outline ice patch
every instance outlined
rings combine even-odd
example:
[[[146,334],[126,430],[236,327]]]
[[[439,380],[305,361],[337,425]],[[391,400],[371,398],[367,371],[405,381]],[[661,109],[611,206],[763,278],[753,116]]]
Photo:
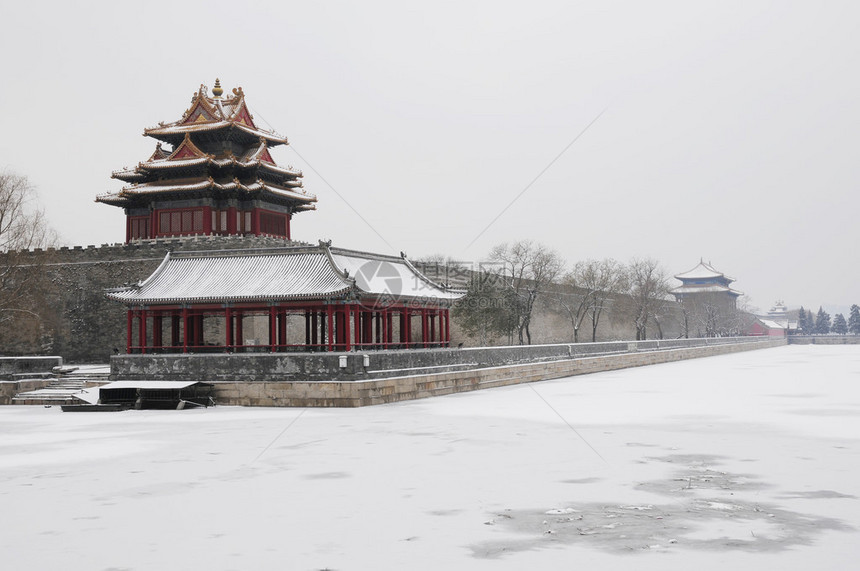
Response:
[[[545,512],[546,515],[566,515],[575,513],[579,513],[578,510],[571,508],[562,508],[560,509],[552,509]]]

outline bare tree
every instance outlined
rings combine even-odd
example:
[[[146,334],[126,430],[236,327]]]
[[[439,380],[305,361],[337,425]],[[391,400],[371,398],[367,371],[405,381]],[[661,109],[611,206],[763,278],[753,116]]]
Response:
[[[579,343],[579,331],[582,323],[587,315],[590,302],[590,296],[588,292],[583,292],[578,286],[578,277],[575,270],[566,274],[561,280],[562,288],[556,292],[556,298],[558,303],[569,319],[574,335],[574,342]]]
[[[692,334],[699,337],[717,337],[741,334],[747,330],[751,324],[751,313],[746,296],[737,299],[721,292],[704,292],[687,295],[680,304],[685,321],[684,326],[685,336]]]
[[[490,259],[503,265],[501,275],[505,285],[514,295],[514,313],[519,344],[531,343],[531,333],[529,328],[536,300],[549,284],[553,282],[563,269],[563,263],[559,255],[554,250],[542,245],[526,240],[509,244],[505,243],[494,247],[490,254]]]
[[[12,251],[43,247],[52,243],[56,240],[54,233],[48,227],[44,217],[44,212],[35,205],[35,190],[26,177],[4,171],[0,173],[0,253],[6,253]]]
[[[54,245],[56,241],[55,233],[48,227],[43,211],[36,205],[35,191],[26,177],[5,171],[0,173],[0,330],[20,338],[39,326],[41,311],[45,309],[37,300],[39,287],[35,287],[42,274],[32,261],[24,259],[26,250]]]
[[[663,310],[669,290],[666,272],[657,260],[647,259],[634,259],[627,267],[628,292],[631,316],[636,330],[636,340],[645,340],[647,336],[647,326],[652,319],[660,332],[659,316]]]
[[[469,337],[476,338],[480,346],[487,346],[500,337],[509,339],[517,326],[515,306],[516,302],[510,290],[501,283],[497,274],[483,270],[474,273],[468,286],[466,296],[455,303],[453,310],[453,314],[458,324]]]
[[[559,292],[557,296],[560,305],[567,315],[574,331],[574,341],[578,343],[580,326],[586,317],[590,318],[592,333],[591,338],[592,342],[596,341],[596,335],[601,317],[617,295],[626,291],[627,275],[623,264],[609,258],[602,260],[590,260],[578,262],[573,269],[564,276],[562,282],[569,290]]]
[[[578,263],[576,271],[579,276],[580,286],[590,292],[588,308],[592,329],[592,342],[596,341],[596,334],[599,323],[604,311],[608,308],[612,300],[627,289],[627,272],[622,264],[611,258],[601,260],[594,260]]]

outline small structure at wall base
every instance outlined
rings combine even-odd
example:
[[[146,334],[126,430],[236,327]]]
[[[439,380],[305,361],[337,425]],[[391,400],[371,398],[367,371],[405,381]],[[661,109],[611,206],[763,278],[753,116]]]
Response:
[[[787,332],[786,327],[782,324],[773,320],[760,318],[756,318],[756,320],[752,323],[747,335],[754,336],[786,337]]]
[[[89,412],[93,411],[104,412],[125,410],[158,409],[181,410],[186,408],[214,406],[215,402],[211,395],[213,384],[191,381],[177,381],[150,380],[146,381],[120,381],[109,383],[98,388],[98,404],[62,405],[63,412]]]

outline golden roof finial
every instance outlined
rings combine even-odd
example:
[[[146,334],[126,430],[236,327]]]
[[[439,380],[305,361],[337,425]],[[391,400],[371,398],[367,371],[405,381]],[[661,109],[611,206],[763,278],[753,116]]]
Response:
[[[219,97],[223,94],[223,90],[221,87],[219,78],[216,78],[214,88],[213,86],[212,93],[214,97]]]

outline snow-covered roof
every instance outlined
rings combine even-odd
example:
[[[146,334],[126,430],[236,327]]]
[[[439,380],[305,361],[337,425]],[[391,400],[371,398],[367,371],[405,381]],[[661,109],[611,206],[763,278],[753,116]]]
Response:
[[[220,253],[214,255],[194,254],[167,254],[159,268],[147,279],[135,286],[108,292],[108,298],[132,304],[144,304],[198,302],[229,302],[303,299],[323,296],[332,297],[344,294],[350,289],[350,282],[334,271],[324,253],[314,248],[295,248],[264,255]]]
[[[675,278],[680,280],[705,279],[716,279],[723,278],[730,282],[735,280],[712,268],[714,267],[702,260],[697,266],[687,272],[675,276]]]
[[[782,317],[786,314],[788,309],[784,302],[780,300],[775,303],[768,312],[768,317]]]
[[[337,298],[352,292],[357,296],[386,297],[393,299],[420,299],[433,302],[450,302],[462,297],[465,292],[445,288],[427,279],[403,258],[332,248],[323,242],[317,247],[291,247],[252,251],[168,253],[158,269],[144,281],[132,286],[108,290],[107,297],[131,305],[140,305],[274,301]]]
[[[738,296],[743,295],[743,292],[734,289],[720,284],[706,284],[702,285],[686,284],[670,290],[671,294],[711,293],[727,293],[731,295]]]
[[[200,165],[212,165],[223,168],[228,167],[248,168],[261,167],[276,173],[294,177],[302,177],[302,172],[297,169],[281,167],[275,164],[253,158],[246,159],[233,157],[227,158],[195,157],[197,158],[169,159],[162,159],[138,163],[137,169],[126,169],[114,171],[113,178],[130,177],[138,174],[140,179],[146,176],[139,170],[160,170],[192,167]],[[296,180],[297,185],[302,184]]]
[[[157,193],[192,193],[196,199],[201,191],[238,191],[242,193],[268,193],[282,204],[288,204],[296,210],[313,210],[316,197],[302,189],[301,170],[277,165],[269,150],[273,146],[288,143],[286,138],[274,132],[258,128],[248,108],[241,88],[233,89],[233,96],[220,97],[223,91],[217,82],[212,97],[202,84],[192,98],[191,105],[178,120],[144,130],[144,134],[169,143],[173,149],[169,151],[159,142],[150,157],[133,168],[125,168],[114,171],[111,177],[129,183],[118,192],[111,191],[97,196],[96,201],[116,206],[127,207],[151,201]],[[223,146],[216,143],[230,140],[236,144]]]
[[[390,295],[394,297],[408,297],[419,298],[423,297],[442,300],[456,300],[463,296],[463,292],[445,288],[426,277],[405,258],[398,258],[336,248],[331,248],[332,260],[341,272],[347,272],[360,290],[378,295]]]
[[[757,316],[758,320],[769,327],[773,328],[774,327],[794,330],[798,328],[797,320],[773,318],[772,316]]]
[[[270,145],[284,144],[288,144],[287,138],[275,133],[249,127],[242,124],[231,121],[218,121],[209,123],[174,124],[145,129],[145,135],[160,138],[166,138],[183,136],[187,133],[196,132],[214,131],[226,128],[233,128],[255,137],[264,137]]]
[[[145,129],[143,134],[157,138],[172,141],[189,133],[213,131],[226,128],[236,129],[249,135],[263,138],[271,145],[288,144],[287,138],[274,132],[261,129],[256,126],[246,104],[242,88],[233,89],[233,95],[223,99],[219,96],[209,97],[205,86],[201,85],[192,99],[191,105],[179,120],[169,123],[162,123],[155,127]]]
[[[96,201],[110,204],[123,205],[131,200],[134,196],[163,193],[190,192],[197,192],[206,190],[255,192],[268,191],[274,195],[306,203],[312,208],[311,203],[318,201],[316,196],[303,190],[299,181],[284,181],[284,185],[288,185],[292,188],[284,188],[279,185],[259,179],[249,184],[244,184],[236,180],[219,184],[210,178],[201,181],[183,184],[159,184],[155,182],[128,185],[116,193],[109,192],[97,196]]]

